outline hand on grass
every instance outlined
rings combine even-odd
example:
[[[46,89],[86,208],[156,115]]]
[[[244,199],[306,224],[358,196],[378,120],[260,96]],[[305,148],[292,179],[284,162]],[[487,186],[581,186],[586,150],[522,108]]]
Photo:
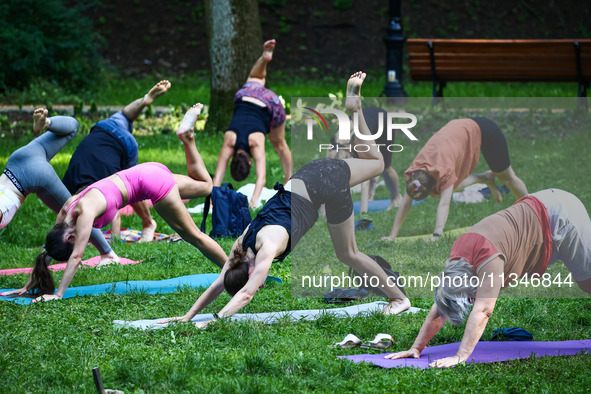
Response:
[[[34,300],[32,302],[44,301],[48,301],[57,299],[61,299],[62,298],[54,294],[53,295],[45,294],[45,295],[38,297]]]
[[[249,209],[254,210],[256,210],[257,206],[257,201],[251,200],[249,204]]]
[[[0,293],[0,296],[13,296],[23,294],[27,292],[27,290],[24,286],[23,288]]]
[[[383,241],[391,242],[395,241],[395,237],[389,236],[385,236],[380,239]]]
[[[201,322],[195,323],[195,327],[204,329],[205,328],[206,328],[208,324],[212,322],[214,320],[209,320],[211,321]]]
[[[180,321],[181,322],[187,322],[191,320],[184,317],[186,316],[178,316],[176,317],[168,318],[157,322],[157,324],[164,324],[172,322]]]
[[[452,357],[448,357],[441,359],[437,360],[429,364],[430,367],[444,368],[448,368],[462,363],[465,361],[458,356],[450,356]]]
[[[433,236],[430,238],[425,239],[426,244],[427,243],[436,242],[440,240],[442,238],[439,236]]]
[[[409,350],[396,353],[389,354],[384,357],[386,359],[391,359],[410,358],[416,358],[416,359],[420,358],[420,352],[416,349],[411,348]]]

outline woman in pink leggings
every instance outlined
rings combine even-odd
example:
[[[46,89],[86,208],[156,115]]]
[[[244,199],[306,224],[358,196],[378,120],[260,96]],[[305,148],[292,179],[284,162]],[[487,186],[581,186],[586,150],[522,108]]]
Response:
[[[194,142],[193,128],[203,105],[197,104],[187,112],[176,134],[184,142],[189,176],[171,173],[167,167],[159,163],[144,163],[116,173],[89,186],[83,191],[67,200],[58,214],[55,226],[48,235],[46,241],[46,250],[37,257],[34,270],[25,288],[18,290],[31,291],[41,296],[37,299],[47,300],[61,298],[68,287],[81,260],[93,228],[100,228],[109,223],[123,206],[148,199],[152,200],[155,210],[182,238],[196,247],[209,259],[221,267],[227,259],[226,254],[216,242],[198,229],[183,203],[181,198],[193,198],[211,193],[212,182]],[[53,294],[55,287],[46,265],[50,259],[69,262],[57,291]]]

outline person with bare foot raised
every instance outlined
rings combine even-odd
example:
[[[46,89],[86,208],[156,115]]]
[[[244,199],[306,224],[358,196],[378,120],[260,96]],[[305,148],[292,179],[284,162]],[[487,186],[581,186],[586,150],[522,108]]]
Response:
[[[275,261],[282,261],[293,249],[304,235],[316,222],[320,205],[325,204],[328,226],[336,254],[340,261],[350,266],[359,274],[378,279],[378,287],[389,297],[389,302],[382,312],[386,314],[397,314],[410,308],[410,302],[399,288],[389,283],[387,275],[375,261],[358,250],[355,239],[353,205],[349,188],[383,172],[384,162],[378,146],[373,145],[369,151],[359,151],[359,158],[351,158],[343,160],[323,158],[308,162],[294,174],[285,186],[275,185],[279,192],[268,201],[232,247],[229,258],[215,282],[207,289],[184,316],[169,319],[159,322],[180,321],[189,321],[225,290],[234,297],[218,313],[219,317],[231,316],[249,303],[267,278],[271,264]],[[367,74],[358,71],[348,80],[346,106],[349,111],[359,113],[359,129],[363,134],[371,135],[361,112],[360,88]],[[209,322],[198,325],[204,327]]]
[[[278,96],[272,91],[265,88],[267,64],[272,60],[273,51],[275,47],[275,39],[264,42],[262,55],[255,63],[251,70],[246,82],[234,97],[235,107],[232,120],[224,136],[224,141],[219,157],[213,182],[214,186],[220,186],[223,181],[228,163],[232,160],[230,167],[232,178],[237,181],[245,180],[249,175],[253,158],[255,163],[256,177],[255,188],[248,206],[253,209],[257,207],[261,193],[266,182],[265,135],[268,135],[270,141],[278,155],[284,172],[284,184],[290,178],[292,171],[292,161],[291,152],[285,139],[285,110]]]
[[[499,128],[492,120],[481,117],[474,117],[451,121],[433,135],[421,150],[405,173],[406,179],[406,189],[394,221],[390,235],[381,239],[387,241],[394,241],[412,206],[412,200],[423,200],[429,195],[440,196],[432,241],[438,240],[442,235],[448,216],[453,193],[475,183],[487,184],[495,201],[502,202],[502,196],[495,182],[495,176],[509,188],[517,200],[527,194],[527,189],[523,181],[516,175],[511,166],[507,144],[504,136]],[[491,171],[482,173],[472,173],[479,161],[481,151]]]
[[[119,209],[128,204],[132,204],[148,199],[152,200],[156,212],[185,240],[197,248],[210,260],[221,267],[227,259],[223,249],[212,239],[198,229],[182,201],[182,198],[193,198],[210,194],[212,187],[212,181],[206,170],[192,137],[194,126],[203,106],[198,103],[188,110],[177,133],[185,146],[188,175],[172,174],[168,168],[162,164],[153,162],[140,164],[119,172],[92,184],[78,194],[73,196],[65,202],[57,216],[56,224],[46,238],[46,250],[38,256],[33,274],[42,273],[43,277],[33,278],[32,283],[50,283],[39,294],[44,294],[37,298],[47,300],[61,298],[70,284],[81,260],[90,234],[93,228],[100,228],[111,222]],[[44,261],[47,256],[59,261],[67,261],[67,266],[59,286],[55,293],[52,279]]]
[[[78,193],[91,184],[116,173],[136,165],[138,161],[138,145],[133,135],[133,122],[141,115],[142,111],[170,89],[171,83],[165,79],[155,85],[142,97],[135,100],[113,115],[106,119],[100,121],[92,127],[89,134],[78,146],[71,159],[67,170],[63,178],[63,182],[72,194]],[[148,242],[153,240],[156,227],[156,223],[151,216],[148,204],[145,200],[132,205],[133,209],[142,220],[142,234],[140,242]],[[117,215],[112,224],[112,234],[118,238],[120,231],[120,215]]]
[[[6,168],[0,177],[0,228],[6,227],[12,220],[15,214],[28,195],[36,194],[42,202],[57,214],[62,206],[72,195],[62,182],[50,163],[51,159],[66,145],[73,139],[78,130],[78,123],[76,119],[66,116],[58,116],[48,117],[47,109],[39,108],[34,111],[33,116],[34,124],[33,129],[35,134],[39,136],[25,146],[20,148],[11,154],[7,162]],[[94,229],[89,235],[90,241],[97,249],[102,257],[100,263],[104,264],[119,260],[99,229]],[[26,286],[12,293],[17,294],[27,292],[27,286],[32,284],[30,279]]]

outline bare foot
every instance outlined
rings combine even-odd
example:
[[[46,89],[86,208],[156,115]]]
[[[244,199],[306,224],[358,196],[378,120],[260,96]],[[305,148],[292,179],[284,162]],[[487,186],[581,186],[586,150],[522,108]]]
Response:
[[[179,127],[176,132],[178,138],[185,143],[194,140],[194,130],[197,119],[200,114],[204,104],[198,103],[188,109]]]
[[[386,210],[386,211],[390,211],[391,209],[395,207],[399,207],[402,200],[402,196],[399,194],[398,195],[396,198],[392,199],[389,205]]]
[[[488,186],[491,192],[493,198],[498,202],[502,202],[502,195],[498,188],[497,187],[495,180],[495,176],[492,171],[488,171],[482,174],[483,178],[482,179],[484,183]]]
[[[266,41],[263,46],[263,52],[262,57],[266,62],[270,62],[272,59],[273,51],[275,47],[276,42],[275,38],[270,40]]]
[[[109,254],[105,255],[101,255],[101,258],[99,262],[95,268],[99,269],[104,266],[114,264],[119,264],[120,260],[118,256],[112,251]]]
[[[154,235],[157,225],[157,223],[152,219],[151,218],[151,223],[149,227],[144,227],[142,230],[142,235],[139,241],[140,242],[152,242],[154,239]]]
[[[366,74],[360,71],[353,74],[350,78],[347,83],[347,91],[346,96],[345,107],[350,111],[356,111],[360,109],[361,105],[360,96],[360,92],[361,86],[363,82],[366,77]]]
[[[143,103],[147,106],[152,104],[155,100],[157,98],[164,94],[171,87],[171,83],[167,80],[162,80],[153,87],[150,90],[144,97]]]
[[[48,113],[48,110],[43,108],[39,108],[34,111],[33,116],[34,124],[33,129],[35,134],[37,135],[48,128],[51,122],[47,117]]]
[[[389,303],[381,312],[386,315],[391,315],[398,314],[405,311],[411,307],[410,301],[407,297],[403,299],[391,299]]]

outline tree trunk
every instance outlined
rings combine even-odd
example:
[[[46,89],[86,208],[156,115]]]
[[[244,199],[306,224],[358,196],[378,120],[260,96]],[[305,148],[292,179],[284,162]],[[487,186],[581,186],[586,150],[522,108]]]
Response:
[[[230,122],[234,110],[233,98],[236,92],[245,82],[254,63],[262,53],[262,33],[259,16],[258,0],[205,0],[205,8],[211,65],[211,93],[209,113],[206,130],[211,131],[225,131]]]

